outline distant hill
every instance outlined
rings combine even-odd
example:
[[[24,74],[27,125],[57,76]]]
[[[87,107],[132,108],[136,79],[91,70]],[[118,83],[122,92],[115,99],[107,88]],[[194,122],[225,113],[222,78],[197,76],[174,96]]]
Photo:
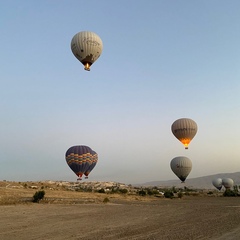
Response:
[[[179,180],[158,181],[147,182],[139,185],[144,186],[172,187],[172,186],[179,187],[184,187],[184,186],[192,188],[201,189],[215,189],[215,188],[212,184],[212,180],[216,178],[229,178],[233,179],[234,183],[234,185],[240,185],[240,172],[236,172],[234,173],[221,173],[213,175],[211,175],[195,178],[190,178],[185,181],[185,183],[181,183],[181,181]]]

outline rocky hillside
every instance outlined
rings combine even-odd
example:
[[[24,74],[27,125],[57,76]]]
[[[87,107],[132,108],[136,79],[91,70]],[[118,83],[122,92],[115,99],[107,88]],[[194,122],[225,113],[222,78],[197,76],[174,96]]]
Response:
[[[45,181],[33,182],[35,181],[22,182],[0,181],[0,188],[22,188],[43,189],[56,190],[61,189],[76,190],[80,189],[92,191],[97,191],[103,189],[108,192],[126,189],[130,192],[137,191],[138,188],[145,187],[153,187],[155,186],[159,188],[170,187],[174,187],[181,188],[185,187],[197,189],[216,189],[212,184],[212,180],[216,178],[229,178],[233,179],[235,185],[240,185],[240,171],[235,173],[223,173],[212,175],[195,178],[191,178],[187,179],[185,183],[181,183],[181,181],[176,178],[175,180],[161,181],[153,181],[140,184],[129,185],[123,183],[113,182],[103,182],[99,181],[85,182],[84,181],[80,182],[56,181]]]
[[[184,187],[184,186],[192,188],[201,189],[215,189],[215,188],[212,184],[212,180],[216,178],[229,178],[233,179],[234,183],[234,185],[240,185],[240,172],[235,172],[237,173],[223,173],[212,175],[195,178],[191,178],[187,179],[185,183],[181,183],[181,181],[176,179],[177,180],[159,181],[154,181],[141,184],[139,185],[144,186],[156,186],[169,187],[173,186],[178,187]]]

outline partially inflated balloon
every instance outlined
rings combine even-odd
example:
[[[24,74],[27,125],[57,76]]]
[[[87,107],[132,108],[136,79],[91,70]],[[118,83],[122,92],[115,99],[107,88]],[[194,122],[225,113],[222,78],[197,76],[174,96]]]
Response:
[[[227,189],[229,189],[233,187],[234,183],[234,181],[230,178],[223,178],[222,180],[223,186]]]
[[[172,124],[171,128],[172,132],[177,139],[185,146],[185,149],[188,149],[188,146],[196,134],[198,128],[196,122],[191,119],[187,118],[182,118],[177,120]]]
[[[223,183],[221,178],[215,178],[217,179],[213,179],[212,182],[213,186],[214,186],[219,190],[221,190]]]
[[[170,166],[172,170],[179,179],[183,182],[184,182],[191,171],[192,167],[192,163],[190,159],[186,157],[182,156],[178,156],[180,157],[176,157],[171,160]]]
[[[78,145],[80,146],[74,146],[69,148],[66,153],[65,156],[66,160],[68,165],[72,170],[79,178],[78,180],[82,180],[82,176],[84,173],[87,177],[91,171],[95,166],[98,160],[98,156],[96,152],[91,149],[90,147],[82,145]]]
[[[71,45],[71,49],[75,57],[84,65],[84,69],[90,71],[90,67],[100,56],[102,52],[103,46],[103,44],[101,38],[95,33],[87,31],[83,31],[78,33],[72,38]]]

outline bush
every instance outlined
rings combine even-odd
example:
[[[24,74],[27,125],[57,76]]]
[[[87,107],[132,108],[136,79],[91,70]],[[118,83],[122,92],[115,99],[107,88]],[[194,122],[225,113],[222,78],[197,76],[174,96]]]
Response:
[[[128,190],[126,189],[119,189],[119,192],[124,194],[128,193]]]
[[[234,186],[233,187],[233,191],[237,193],[238,193],[238,186],[236,185]]]
[[[35,202],[39,203],[39,201],[43,199],[45,194],[45,191],[39,191],[35,192],[35,194],[33,196],[33,202]]]
[[[178,198],[182,198],[183,197],[183,193],[182,192],[178,192]]]
[[[164,194],[165,198],[173,198],[174,195],[172,191],[167,190],[167,192],[166,190]]]
[[[99,191],[98,189],[98,193],[105,193],[105,191],[102,187]]]
[[[113,187],[112,189],[111,187],[111,193],[113,194],[118,192],[118,188]]]
[[[236,193],[236,192],[229,189],[226,189],[224,193],[223,194],[224,197],[235,197],[239,195]]]
[[[153,189],[152,192],[155,196],[156,195],[160,193],[159,192],[157,189]]]
[[[105,197],[107,198],[104,198],[103,203],[108,203],[110,201],[109,198]]]
[[[138,191],[138,194],[141,196],[145,196],[146,194],[147,193],[143,190],[139,190],[141,191]]]

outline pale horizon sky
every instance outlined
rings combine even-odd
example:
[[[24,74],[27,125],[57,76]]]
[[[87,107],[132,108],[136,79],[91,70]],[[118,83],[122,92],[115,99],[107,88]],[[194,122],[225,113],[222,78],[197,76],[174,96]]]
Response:
[[[0,92],[1,123],[0,128],[0,180],[17,181],[64,180],[74,182],[77,178],[66,163],[65,153],[69,147],[76,145],[87,145],[98,153],[99,161],[87,181],[113,181],[131,184],[162,180],[178,179],[170,168],[170,161],[176,156],[186,156],[192,160],[193,168],[188,178],[228,172],[240,172],[240,130],[239,126],[240,118],[240,24],[240,1],[207,0],[181,1],[145,0],[119,1],[113,2],[109,0],[78,1],[74,0],[50,1],[11,0],[0,2],[1,55]],[[72,37],[78,32],[87,30],[97,33],[103,41],[103,54],[92,66],[90,72],[85,71],[81,63],[73,56],[70,46]],[[187,150],[172,134],[171,125],[175,120],[183,117],[192,118],[198,125],[198,132]]]

